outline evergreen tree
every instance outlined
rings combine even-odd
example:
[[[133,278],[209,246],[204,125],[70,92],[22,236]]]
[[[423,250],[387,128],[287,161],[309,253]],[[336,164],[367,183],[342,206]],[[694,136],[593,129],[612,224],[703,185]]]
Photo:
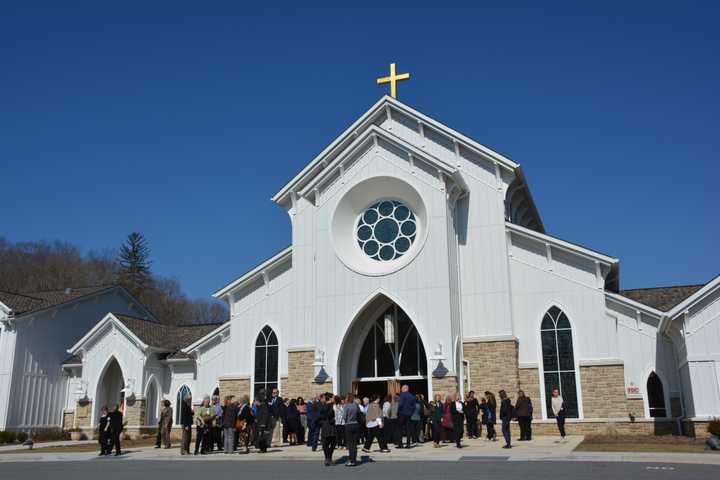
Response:
[[[130,233],[125,242],[120,249],[118,259],[118,263],[120,267],[119,276],[120,283],[124,285],[137,295],[142,292],[150,282],[152,278],[150,267],[151,263],[149,259],[150,251],[146,240],[143,235],[137,232]]]

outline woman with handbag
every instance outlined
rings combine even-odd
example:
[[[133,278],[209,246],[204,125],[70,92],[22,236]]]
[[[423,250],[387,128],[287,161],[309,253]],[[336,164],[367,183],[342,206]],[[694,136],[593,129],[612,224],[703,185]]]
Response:
[[[237,410],[237,414],[235,422],[235,429],[238,435],[237,445],[243,444],[245,449],[245,454],[249,453],[249,449],[251,442],[251,433],[254,421],[254,418],[248,395],[244,395],[241,399],[240,405]]]

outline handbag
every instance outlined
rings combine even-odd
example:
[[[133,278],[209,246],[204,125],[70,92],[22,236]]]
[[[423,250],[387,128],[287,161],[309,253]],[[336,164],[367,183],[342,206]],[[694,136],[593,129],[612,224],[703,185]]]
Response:
[[[247,425],[247,421],[243,419],[236,419],[235,422],[235,429],[238,431],[243,431],[246,429]]]

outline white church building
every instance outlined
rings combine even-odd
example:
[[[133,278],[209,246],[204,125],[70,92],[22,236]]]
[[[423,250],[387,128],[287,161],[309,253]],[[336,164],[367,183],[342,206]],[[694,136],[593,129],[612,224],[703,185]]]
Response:
[[[558,387],[570,409],[569,430],[576,433],[599,432],[611,425],[621,433],[665,433],[681,429],[690,434],[720,412],[720,276],[704,285],[620,290],[619,259],[547,234],[520,165],[391,97],[384,96],[271,198],[288,212],[292,227],[291,245],[213,294],[230,306],[230,321],[217,326],[164,327],[131,298],[117,304],[99,302],[61,336],[42,346],[63,353],[39,369],[30,359],[42,320],[23,321],[27,314],[14,314],[10,293],[0,298],[0,429],[24,429],[43,424],[92,430],[101,405],[122,402],[131,430],[155,426],[160,398],[171,399],[175,408],[185,395],[200,400],[204,394],[251,395],[262,388],[278,387],[284,397],[308,397],[320,392],[388,393],[404,384],[425,395],[506,390],[512,398],[520,388],[534,400],[536,431],[555,431],[548,393]],[[56,402],[46,403],[37,379],[46,376],[63,383]],[[14,411],[37,403],[53,410],[38,416],[19,415]],[[65,326],[82,312],[64,306]]]

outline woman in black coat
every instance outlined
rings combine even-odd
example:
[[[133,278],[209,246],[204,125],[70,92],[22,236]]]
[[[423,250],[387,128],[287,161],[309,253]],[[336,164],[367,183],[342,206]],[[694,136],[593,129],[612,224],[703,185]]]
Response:
[[[498,393],[501,399],[500,414],[502,432],[506,443],[503,448],[507,449],[511,448],[510,423],[513,416],[513,407],[511,402],[504,390],[500,390]]]
[[[450,410],[452,415],[453,435],[457,448],[462,448],[461,441],[463,435],[464,413],[464,403],[461,399],[459,393],[454,393],[453,400],[450,405]]]
[[[324,455],[325,456],[324,463],[325,466],[330,466],[332,463],[332,457],[336,444],[335,412],[331,393],[327,393],[321,397],[322,404],[320,408],[320,415],[319,419],[320,429],[320,433]]]
[[[255,399],[256,412],[255,419],[256,427],[256,431],[258,447],[261,453],[266,453],[271,440],[271,435],[272,433],[270,420],[271,416],[267,402],[265,402],[263,398],[259,397]]]

